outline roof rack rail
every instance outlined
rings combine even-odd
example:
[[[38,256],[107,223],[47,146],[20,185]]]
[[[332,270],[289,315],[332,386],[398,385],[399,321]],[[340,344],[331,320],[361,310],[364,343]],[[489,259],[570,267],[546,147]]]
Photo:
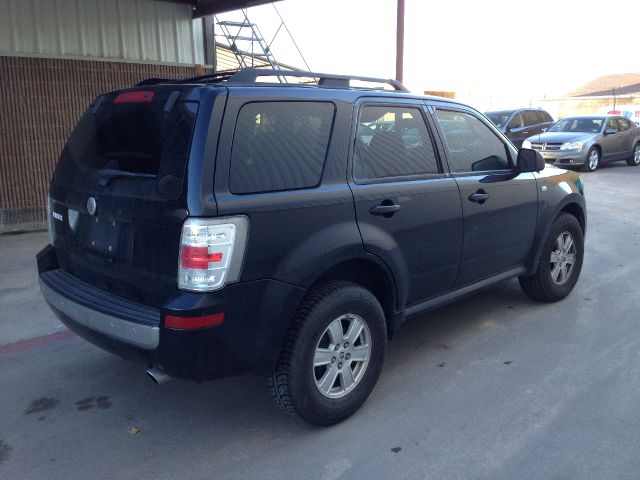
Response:
[[[403,84],[396,80],[392,79],[384,79],[369,77],[329,74],[295,70],[267,69],[248,68],[239,70],[228,78],[228,83],[255,83],[260,76],[290,77],[311,78],[317,79],[318,86],[336,87],[341,88],[349,88],[351,80],[362,81],[360,82],[387,84],[393,87],[395,91],[406,92],[410,92]]]
[[[149,78],[136,83],[135,86],[141,86],[165,83],[198,83],[217,82],[229,79],[237,70],[226,71],[179,79],[155,78]]]
[[[393,87],[394,91],[405,92],[410,92],[403,84],[396,80],[357,76],[329,74],[295,70],[252,68],[244,68],[246,69],[233,70],[180,79],[150,78],[137,83],[136,86],[141,86],[168,83],[219,83],[225,81],[228,83],[256,83],[258,77],[267,76],[272,76],[280,79],[283,77],[293,77],[314,79],[318,86],[338,88],[349,88],[351,80],[359,81],[368,83],[387,84]]]

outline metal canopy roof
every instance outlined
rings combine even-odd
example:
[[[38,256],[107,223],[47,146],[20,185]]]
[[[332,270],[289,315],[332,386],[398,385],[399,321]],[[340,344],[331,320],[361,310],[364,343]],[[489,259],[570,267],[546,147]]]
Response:
[[[194,8],[193,14],[194,18],[236,10],[274,2],[279,0],[162,0],[165,1],[171,1],[175,3],[184,3],[192,5]]]

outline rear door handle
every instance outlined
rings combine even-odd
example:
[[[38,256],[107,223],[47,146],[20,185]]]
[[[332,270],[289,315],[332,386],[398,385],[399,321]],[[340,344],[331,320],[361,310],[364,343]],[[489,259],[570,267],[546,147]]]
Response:
[[[386,200],[382,203],[374,206],[369,210],[372,215],[386,215],[390,216],[399,210],[400,210],[401,206],[397,204],[392,203]]]
[[[481,189],[474,193],[470,195],[469,195],[468,199],[473,202],[480,203],[478,204],[483,204],[489,197],[489,196],[485,191]]]

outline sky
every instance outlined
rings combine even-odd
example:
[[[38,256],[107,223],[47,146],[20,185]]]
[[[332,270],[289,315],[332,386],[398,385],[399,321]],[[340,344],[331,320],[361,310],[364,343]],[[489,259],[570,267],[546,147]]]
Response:
[[[557,98],[602,74],[640,72],[640,0],[619,0],[614,2],[587,0],[532,0],[524,2],[516,0],[406,0],[404,82],[411,91],[439,90],[456,91],[456,98],[479,108],[502,108],[526,106],[542,99]],[[392,78],[395,74],[396,0],[283,0],[275,4],[311,69],[315,71]],[[249,18],[259,26],[265,38],[270,41],[280,23],[272,5],[249,8]],[[271,47],[278,61],[304,66],[288,36],[281,29]]]

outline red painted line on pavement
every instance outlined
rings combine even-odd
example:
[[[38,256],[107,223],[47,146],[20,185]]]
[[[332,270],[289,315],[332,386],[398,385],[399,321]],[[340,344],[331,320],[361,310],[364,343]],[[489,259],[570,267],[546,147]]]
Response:
[[[67,330],[65,331],[21,341],[4,345],[0,345],[0,356],[25,350],[31,348],[44,345],[69,338],[76,335],[71,331]]]

